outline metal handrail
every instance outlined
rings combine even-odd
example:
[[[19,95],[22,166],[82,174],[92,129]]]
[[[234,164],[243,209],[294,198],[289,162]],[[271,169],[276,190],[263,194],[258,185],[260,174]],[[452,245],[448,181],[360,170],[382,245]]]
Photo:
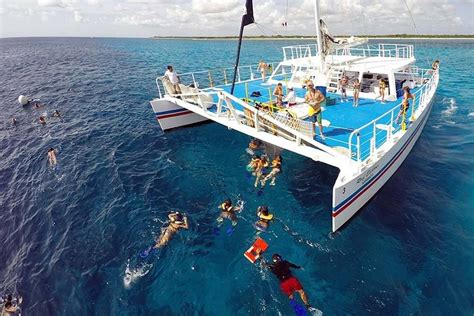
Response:
[[[349,136],[349,148],[350,156],[352,156],[352,147],[354,146],[357,154],[356,157],[358,162],[362,161],[361,160],[360,149],[360,132],[369,126],[373,126],[375,131],[375,125],[382,119],[390,115],[390,126],[393,126],[395,111],[399,110],[400,106],[403,100],[394,107],[378,117],[364,125],[354,130]],[[414,93],[415,97],[415,101],[411,108],[411,116],[414,117],[414,112],[426,103],[426,99],[427,95],[431,92],[434,86],[434,79],[438,74],[438,70],[432,71],[431,76],[427,82],[423,83],[420,89]],[[392,131],[391,128],[387,138],[379,147],[386,143],[387,141],[391,140],[391,135]],[[363,143],[364,144],[370,140],[374,140],[376,143],[376,133],[371,133],[373,134],[371,138]],[[352,140],[354,136],[357,136],[357,143],[355,146]],[[425,69],[421,69],[423,74],[428,73],[430,70]],[[400,129],[396,129],[397,132]]]

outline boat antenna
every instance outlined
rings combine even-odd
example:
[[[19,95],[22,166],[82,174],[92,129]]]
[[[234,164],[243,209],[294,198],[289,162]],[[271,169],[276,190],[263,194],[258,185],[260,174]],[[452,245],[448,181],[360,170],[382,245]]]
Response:
[[[325,58],[325,54],[323,50],[323,35],[321,29],[321,22],[319,4],[319,0],[314,0],[314,4],[315,20],[317,37],[317,41],[319,60],[320,72],[322,73],[323,71]]]
[[[234,74],[231,89],[231,93],[232,95],[234,91],[237,72],[240,58],[240,54],[243,34],[244,28],[247,25],[254,23],[253,8],[252,0],[246,0],[245,13],[242,17],[242,18],[239,37],[238,48],[235,66],[234,69]]]

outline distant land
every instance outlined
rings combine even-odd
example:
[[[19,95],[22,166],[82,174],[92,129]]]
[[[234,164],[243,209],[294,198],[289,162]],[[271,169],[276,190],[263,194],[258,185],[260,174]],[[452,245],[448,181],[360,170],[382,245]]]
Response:
[[[392,34],[390,35],[357,35],[356,37],[385,39],[383,38],[394,39],[398,38],[403,39],[474,39],[474,34],[465,34],[445,35],[441,34],[437,35],[429,35],[407,34]],[[239,36],[153,36],[152,39],[186,39],[209,40],[218,40],[237,39]],[[291,35],[282,35],[266,36],[260,35],[262,36],[244,36],[245,39],[264,40],[296,39],[315,39],[315,36]],[[350,36],[342,35],[340,36],[334,36],[340,38],[346,38]]]

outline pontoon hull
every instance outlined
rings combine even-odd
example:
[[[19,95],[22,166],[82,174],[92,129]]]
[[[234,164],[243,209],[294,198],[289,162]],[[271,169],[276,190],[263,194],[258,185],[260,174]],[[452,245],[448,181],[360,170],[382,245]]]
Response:
[[[419,117],[392,147],[364,171],[349,181],[340,184],[339,178],[333,188],[333,208],[332,213],[333,221],[332,228],[333,232],[337,230],[342,226],[375,195],[398,169],[410,152],[421,134],[430,114],[432,107],[434,95],[431,95],[431,99]],[[338,177],[343,176],[342,171]]]
[[[155,116],[161,127],[163,131],[175,128],[189,125],[205,121],[208,119],[204,117],[177,105],[177,104],[165,99],[155,99],[149,102],[154,110]]]

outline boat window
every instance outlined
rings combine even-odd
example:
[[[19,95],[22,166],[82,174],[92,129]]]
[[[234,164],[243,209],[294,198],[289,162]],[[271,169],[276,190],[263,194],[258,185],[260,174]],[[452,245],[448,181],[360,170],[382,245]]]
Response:
[[[400,73],[395,73],[395,82],[397,99],[403,95],[403,87],[407,86],[411,89],[413,89],[416,85],[416,79],[413,73],[405,72],[398,72]]]
[[[389,88],[389,83],[387,74],[372,73],[368,72],[367,73],[363,73],[361,85],[361,92],[368,93],[373,93],[375,92],[375,88],[379,86],[379,80],[383,78],[386,83],[386,87]],[[387,93],[390,94],[390,91]]]

